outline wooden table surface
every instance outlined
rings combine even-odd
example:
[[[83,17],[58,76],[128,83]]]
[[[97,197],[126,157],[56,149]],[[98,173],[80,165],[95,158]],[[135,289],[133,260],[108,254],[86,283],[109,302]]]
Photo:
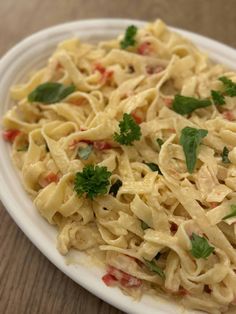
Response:
[[[170,25],[182,28],[202,34],[220,41],[236,48],[236,19],[235,0],[56,0],[10,0],[6,1],[0,0],[0,27],[1,31],[0,50],[0,56],[24,37],[34,32],[49,26],[68,21],[88,18],[117,17],[150,20],[160,17]],[[0,314],[34,314],[38,313],[49,314],[70,314],[74,313],[93,314],[121,314],[122,312],[105,303],[82,288],[64,275],[41,254],[25,236],[13,221],[0,202]]]

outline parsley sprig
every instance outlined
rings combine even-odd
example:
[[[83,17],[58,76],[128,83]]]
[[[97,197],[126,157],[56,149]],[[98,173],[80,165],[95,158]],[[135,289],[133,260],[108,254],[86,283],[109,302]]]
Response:
[[[225,103],[225,99],[223,94],[219,91],[212,90],[211,93],[212,98],[214,103],[216,106],[219,105],[224,105]]]
[[[150,261],[146,260],[145,259],[146,265],[149,269],[151,271],[156,273],[163,279],[165,279],[165,274],[163,270],[158,266],[157,265],[154,260]]]
[[[129,47],[130,46],[134,46],[136,43],[135,37],[138,29],[137,28],[136,26],[132,25],[130,25],[126,30],[125,35],[123,39],[120,43],[120,45],[121,49],[125,49]]]
[[[229,151],[227,147],[225,146],[223,149],[221,156],[222,158],[222,162],[226,164],[230,163],[230,161],[228,157]]]
[[[172,109],[176,112],[182,115],[189,114],[191,113],[195,110],[201,108],[207,107],[212,105],[212,102],[208,99],[198,99],[193,97],[189,97],[180,95],[175,95],[175,97],[172,105]]]
[[[75,176],[74,187],[75,190],[80,197],[84,194],[90,199],[92,199],[97,196],[102,195],[107,193],[109,184],[110,184],[109,179],[111,175],[111,172],[107,171],[107,167],[103,167],[91,165],[88,165],[84,167],[82,172],[77,172]]]
[[[189,127],[185,127],[185,128],[181,130],[180,143],[183,147],[183,151],[184,151],[187,168],[189,172],[189,173],[193,173],[196,164],[197,158],[197,151],[202,139],[208,134],[208,131],[203,129],[198,129]]]
[[[235,83],[231,80],[228,78],[224,76],[220,77],[219,80],[223,83],[224,87],[224,92],[227,96],[234,97],[236,96],[236,83]]]
[[[191,251],[190,251],[193,256],[198,259],[200,258],[204,258],[205,259],[213,252],[215,248],[209,245],[209,244],[206,238],[196,235],[198,234],[192,233],[191,240],[192,247]]]
[[[135,121],[133,117],[129,114],[125,113],[123,116],[123,120],[119,122],[120,134],[116,133],[114,135],[114,140],[122,145],[132,145],[133,141],[138,140],[140,139],[141,135],[141,131],[140,127]]]
[[[55,82],[49,82],[38,85],[28,96],[28,101],[31,102],[40,102],[46,104],[50,104],[58,102],[67,97],[67,96],[75,91],[75,85],[65,86],[63,84]]]

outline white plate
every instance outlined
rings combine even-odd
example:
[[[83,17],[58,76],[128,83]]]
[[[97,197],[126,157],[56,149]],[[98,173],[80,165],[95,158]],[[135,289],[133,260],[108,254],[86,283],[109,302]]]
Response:
[[[145,313],[152,314],[171,314],[182,313],[182,310],[175,304],[163,300],[159,298],[153,298],[146,296],[139,302],[134,301],[130,298],[122,294],[118,289],[106,287],[101,279],[104,271],[94,266],[72,265],[66,265],[64,257],[60,255],[56,249],[56,232],[55,228],[47,223],[38,213],[22,186],[19,178],[12,164],[9,156],[10,146],[3,141],[0,136],[0,195],[2,201],[9,213],[21,229],[40,251],[55,265],[72,279],[83,287],[107,302],[124,311],[130,313],[141,314]],[[113,19],[102,19],[98,20],[91,20],[68,23],[46,29],[33,35],[22,41],[9,51],[0,61],[0,116],[1,118],[11,105],[8,92],[11,85],[22,80],[26,74],[35,69],[40,67],[46,60],[56,46],[56,44],[66,38],[77,36],[82,40],[91,42],[112,38],[121,33],[128,25],[133,24],[139,26],[143,26],[144,22],[131,20]],[[196,34],[181,30],[174,29],[183,34],[209,53],[210,57],[217,61],[225,64],[232,68],[235,68],[236,60],[236,54],[234,49],[212,40]],[[77,254],[81,257],[81,252]],[[186,311],[185,313],[195,313]]]

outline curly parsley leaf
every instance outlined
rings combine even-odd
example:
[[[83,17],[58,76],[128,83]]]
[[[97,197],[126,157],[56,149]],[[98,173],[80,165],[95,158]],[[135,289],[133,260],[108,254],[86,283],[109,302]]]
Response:
[[[163,270],[158,266],[157,265],[154,260],[151,261],[145,260],[146,265],[149,269],[151,272],[155,272],[156,273],[163,279],[165,279],[165,274]]]
[[[87,160],[92,152],[93,150],[93,145],[88,145],[85,147],[80,147],[78,150],[77,154],[79,158],[83,160]]]
[[[164,143],[164,142],[161,138],[157,138],[156,141],[158,144],[160,148],[161,148],[161,147]]]
[[[50,104],[58,102],[67,97],[67,96],[75,91],[75,85],[65,86],[63,84],[55,82],[48,82],[37,86],[28,96],[28,101],[31,102],[39,102],[47,104]]]
[[[206,238],[196,235],[198,234],[192,233],[191,240],[192,247],[191,251],[190,251],[193,256],[198,259],[200,258],[204,258],[205,259],[213,252],[215,248],[209,245],[209,244]]]
[[[141,221],[141,228],[144,230],[148,229],[150,227],[143,221]]]
[[[92,165],[88,165],[84,167],[82,172],[77,172],[75,176],[74,187],[75,190],[79,196],[81,196],[85,193],[88,198],[92,199],[97,196],[106,194],[108,190],[109,183],[109,179],[111,175],[111,172],[107,171],[107,167],[101,167]]]
[[[137,124],[132,116],[132,115],[125,113],[123,116],[123,120],[119,122],[120,134],[116,133],[114,135],[114,140],[119,143],[123,145],[132,145],[132,142],[136,140],[139,140],[141,136],[141,130],[139,125]]]
[[[201,108],[207,107],[213,104],[212,103],[209,99],[196,99],[196,98],[179,95],[175,95],[175,97],[173,101],[172,108],[174,111],[182,115],[189,114],[193,112],[195,110]]]
[[[122,181],[118,179],[114,184],[112,184],[111,188],[110,186],[109,194],[112,194],[115,198],[117,194],[119,189],[122,185]]]
[[[213,90],[212,89],[211,94],[212,98],[215,105],[223,105],[225,104],[225,100],[224,96],[221,92]]]
[[[135,37],[138,29],[137,28],[136,26],[132,25],[130,27],[129,25],[127,29],[126,30],[125,35],[123,39],[120,43],[120,45],[121,49],[125,49],[129,47],[130,46],[134,46],[136,43]]]
[[[183,147],[183,149],[185,156],[187,168],[189,172],[189,173],[193,173],[196,164],[197,158],[197,154],[198,148],[202,139],[208,134],[208,131],[203,129],[198,129],[189,127],[185,127],[185,128],[181,130],[180,143]]]
[[[230,161],[228,157],[229,151],[227,147],[225,146],[223,149],[223,151],[221,155],[222,159],[222,162],[226,164],[229,163],[230,163]]]
[[[223,83],[224,87],[224,92],[227,96],[234,97],[236,96],[236,83],[235,83],[231,80],[228,78],[224,76],[222,77],[220,77],[219,80]]]
[[[158,165],[154,163],[150,163],[144,162],[144,164],[146,164],[153,172],[157,172],[156,171],[161,175],[163,175]]]
[[[225,220],[229,218],[235,217],[236,215],[236,205],[232,204],[230,207],[231,209],[231,213],[223,217],[222,219]]]

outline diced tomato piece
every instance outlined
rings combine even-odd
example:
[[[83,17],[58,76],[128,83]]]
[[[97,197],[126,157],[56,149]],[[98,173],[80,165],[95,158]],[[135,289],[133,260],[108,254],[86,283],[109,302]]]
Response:
[[[139,45],[137,50],[139,54],[144,55],[150,55],[150,54],[152,51],[151,43],[149,42],[144,42]]]
[[[77,144],[81,143],[85,143],[89,145],[92,145],[93,143],[93,142],[89,140],[84,139],[82,140],[72,140],[74,141],[70,143],[68,147],[70,151],[71,150],[74,150],[77,145]]]
[[[11,130],[7,130],[3,131],[3,139],[6,141],[13,143],[15,139],[17,136],[18,135],[21,133],[19,130],[15,129],[9,129]]]
[[[97,70],[99,73],[100,71],[101,77],[101,81],[102,83],[106,83],[107,81],[111,80],[113,75],[113,71],[109,70],[108,70],[102,65],[98,63],[96,63],[94,69]]]
[[[72,99],[70,100],[70,104],[77,105],[75,106],[80,106],[84,104],[85,103],[85,99],[83,98],[78,98],[76,99]]]
[[[131,112],[131,114],[137,124],[141,124],[143,121],[143,119],[139,116],[141,115],[139,115],[134,111],[135,112]]]
[[[170,108],[172,106],[173,100],[170,98],[164,98],[163,100],[166,106]]]
[[[177,293],[176,294],[176,295],[181,296],[185,296],[189,294],[189,293],[185,288],[181,287],[180,287]]]
[[[105,274],[102,278],[103,282],[108,286],[110,287],[115,285],[117,282],[117,280],[114,276],[107,273],[108,274]]]
[[[98,150],[101,150],[108,149],[112,148],[112,146],[109,142],[103,141],[94,141],[93,144],[94,148]]]
[[[142,282],[140,279],[133,276],[118,269],[114,267],[110,266],[108,270],[108,274],[109,274],[115,277],[119,282],[122,286],[127,287],[140,287],[142,283]]]
[[[48,185],[53,182],[58,182],[59,180],[59,176],[56,174],[52,172],[48,173],[45,177],[39,179],[39,183],[42,187],[46,187]]]
[[[160,65],[161,66],[155,66],[147,65],[146,68],[146,72],[151,75],[151,74],[155,74],[161,72],[165,69],[164,67]]]
[[[226,111],[224,111],[223,114],[223,118],[228,120],[229,121],[234,121],[235,119],[235,117],[232,111],[228,110]]]
[[[210,207],[211,209],[212,207],[212,209],[218,206],[220,204],[217,202],[211,202],[209,203]]]

